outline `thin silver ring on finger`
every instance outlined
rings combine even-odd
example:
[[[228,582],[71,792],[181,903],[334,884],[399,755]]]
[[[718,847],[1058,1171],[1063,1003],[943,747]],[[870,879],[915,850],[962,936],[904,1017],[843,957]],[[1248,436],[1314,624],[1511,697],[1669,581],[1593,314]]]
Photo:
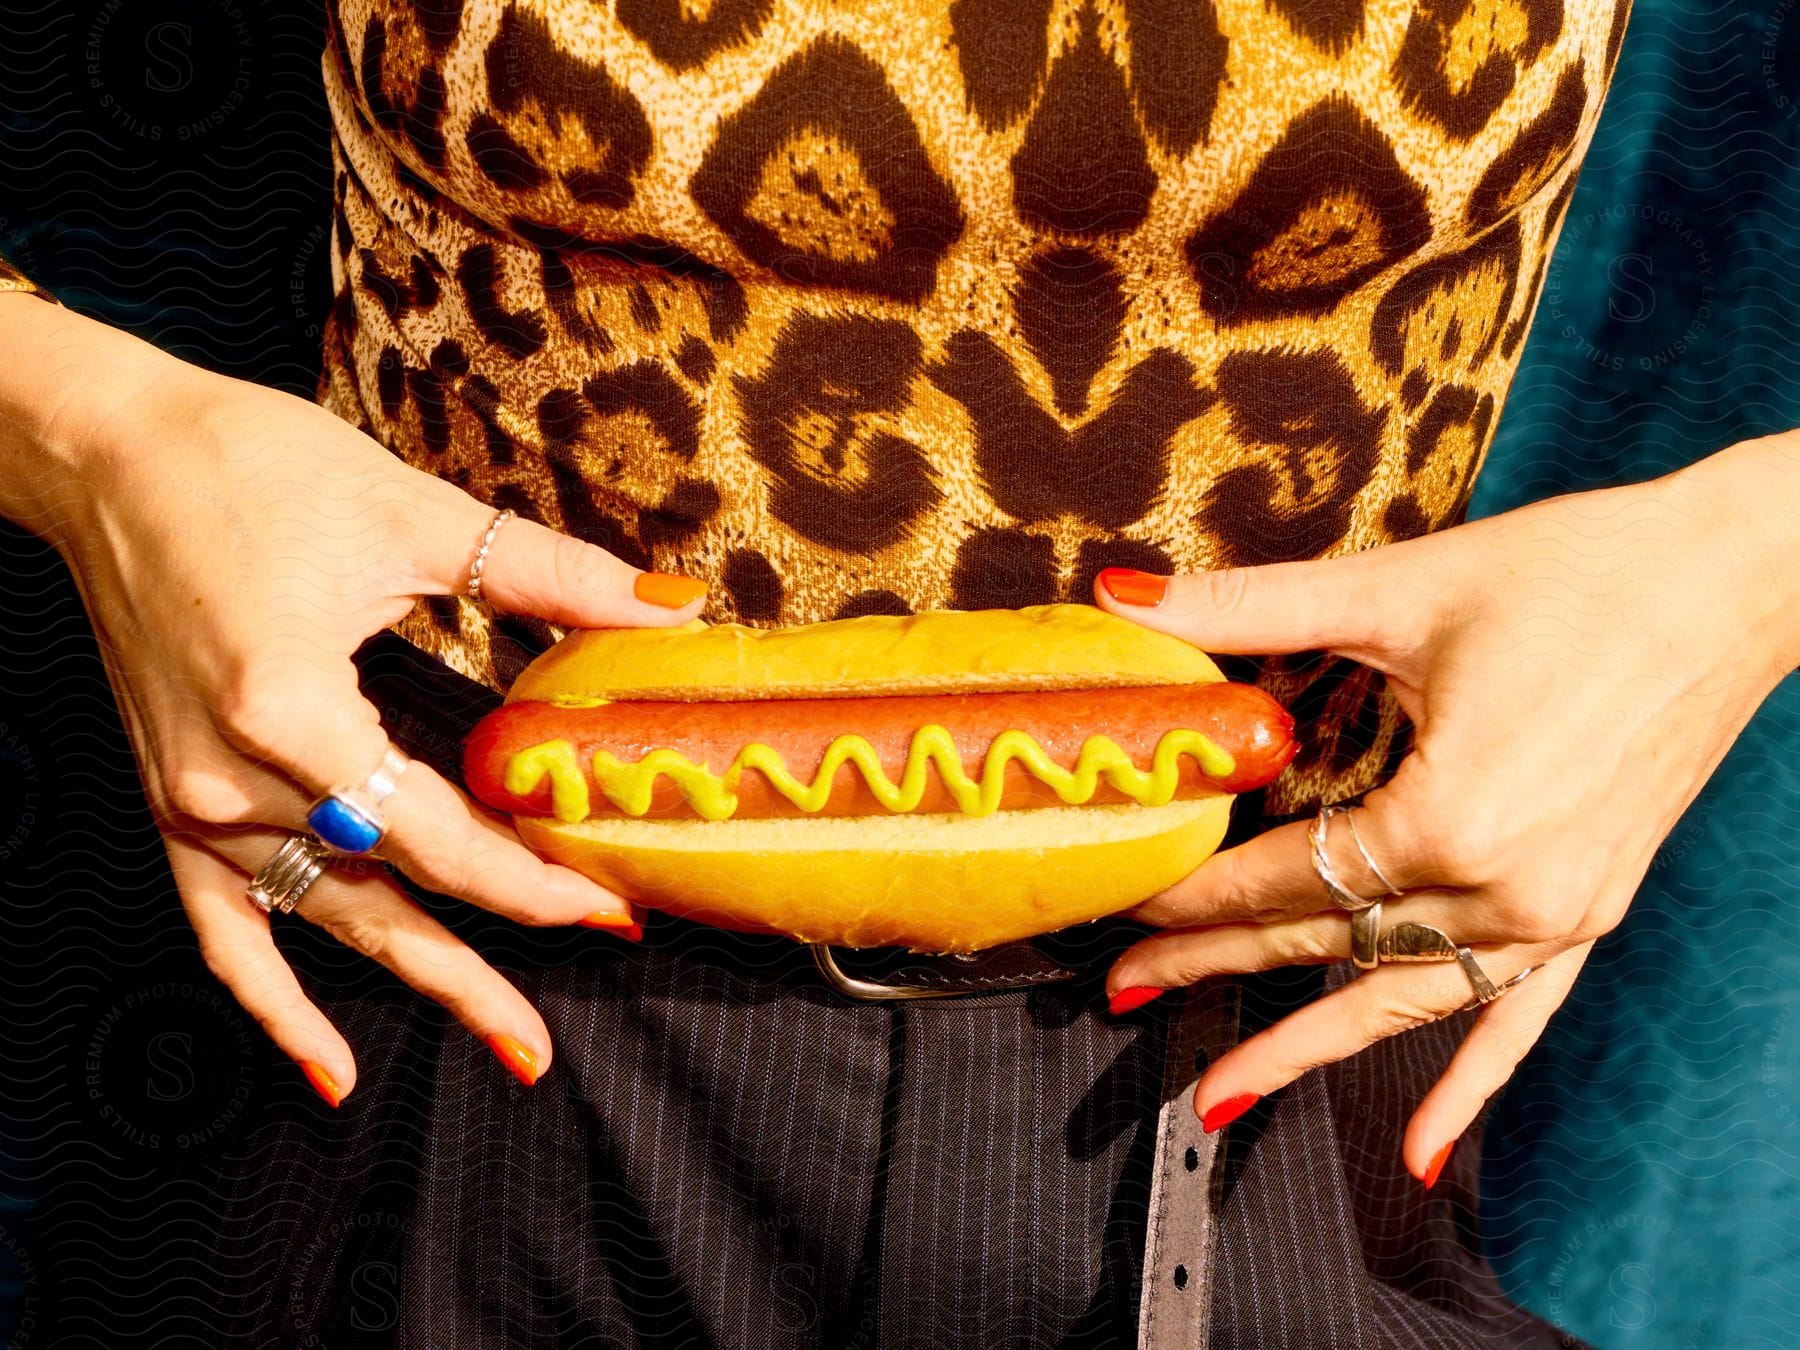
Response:
[[[1375,861],[1360,837],[1354,817],[1354,808],[1346,808],[1344,814],[1354,844],[1361,859],[1369,871],[1386,890],[1387,895],[1400,895],[1400,889],[1392,883]]]
[[[1476,992],[1474,997],[1459,1010],[1466,1011],[1493,1002],[1521,983],[1536,970],[1536,966],[1529,966],[1497,985],[1493,984],[1475,961],[1472,953],[1463,961],[1462,954],[1468,948],[1461,948],[1458,961],[1462,961],[1464,972]]]
[[[410,761],[403,751],[389,744],[378,767],[360,787],[337,787],[315,802],[308,811],[307,822],[317,838],[333,852],[348,855],[366,854],[378,846],[386,833],[387,823],[380,806],[392,792]]]
[[[247,898],[266,915],[290,913],[324,871],[333,855],[321,842],[307,835],[293,834],[288,837],[276,851],[256,872],[246,890]]]
[[[1329,823],[1334,816],[1348,813],[1351,808],[1340,805],[1323,805],[1320,809],[1308,833],[1312,869],[1323,884],[1333,902],[1341,909],[1353,913],[1365,910],[1375,904],[1380,897],[1372,898],[1363,897],[1346,887],[1337,876],[1326,852],[1326,846]]]
[[[497,512],[482,536],[471,564],[468,582],[468,597],[474,601],[480,601],[484,571],[489,551],[496,535],[503,525],[516,516],[512,509],[502,509]]]

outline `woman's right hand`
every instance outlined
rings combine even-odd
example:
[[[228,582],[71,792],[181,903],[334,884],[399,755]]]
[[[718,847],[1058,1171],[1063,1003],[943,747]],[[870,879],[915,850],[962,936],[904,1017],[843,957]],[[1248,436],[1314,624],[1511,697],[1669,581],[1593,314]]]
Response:
[[[334,1106],[355,1084],[352,1048],[306,995],[272,939],[269,919],[246,898],[248,878],[304,821],[309,803],[333,787],[364,782],[389,746],[375,708],[360,694],[351,654],[365,638],[404,617],[419,596],[465,594],[470,562],[493,511],[455,486],[409,467],[336,416],[296,397],[194,368],[126,336],[26,296],[0,296],[0,330],[36,359],[29,416],[20,415],[19,376],[1,392],[0,468],[27,473],[0,503],[52,542],[71,566],[87,608],[180,894],[207,964]],[[635,916],[628,902],[573,871],[539,860],[509,827],[422,762],[412,761],[383,807],[389,830],[377,852],[423,886],[534,926],[585,923],[635,937]],[[330,867],[294,910],[446,1007],[527,1084],[546,1069],[553,1049],[541,1016],[509,982],[410,899],[381,867]],[[568,627],[671,626],[696,617],[703,584],[639,571],[599,549],[520,518],[496,533],[483,574],[484,601]],[[82,388],[64,388],[57,373],[88,371]]]

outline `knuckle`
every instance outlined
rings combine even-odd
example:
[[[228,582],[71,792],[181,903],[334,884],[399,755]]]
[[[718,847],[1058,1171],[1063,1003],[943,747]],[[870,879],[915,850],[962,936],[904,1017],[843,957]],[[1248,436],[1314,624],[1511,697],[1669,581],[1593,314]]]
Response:
[[[428,842],[395,840],[395,846],[404,871],[417,882],[435,893],[467,900],[474,898],[478,890],[466,861],[453,850],[441,844]]]
[[[205,932],[197,932],[197,938],[202,960],[210,974],[228,988],[234,988],[239,969],[228,953],[228,949],[214,937]]]
[[[593,545],[568,535],[556,534],[551,559],[551,576],[559,598],[617,589],[619,565],[610,555]]]
[[[1551,942],[1571,936],[1571,925],[1569,918],[1539,905],[1525,905],[1517,908],[1509,915],[1508,928],[1515,941],[1530,944]]]
[[[1293,943],[1293,960],[1298,961],[1326,961],[1341,959],[1347,941],[1341,929],[1335,934],[1322,925],[1309,923],[1299,926],[1296,939]]]
[[[293,719],[296,700],[273,681],[246,679],[232,682],[220,695],[217,711],[221,723],[239,745],[260,756],[271,757],[285,738]]]
[[[1195,574],[1184,591],[1183,612],[1189,614],[1201,613],[1219,617],[1232,617],[1245,609],[1249,598],[1250,578],[1245,568],[1226,568]]]
[[[1402,988],[1389,999],[1365,1007],[1358,1013],[1357,1024],[1360,1035],[1370,1043],[1387,1039],[1440,1019],[1443,1010],[1426,1005],[1423,990]]]
[[[1510,1076],[1537,1042],[1541,1028],[1529,1023],[1509,1023],[1492,1032],[1494,1050],[1493,1063],[1496,1078],[1502,1081]]]
[[[195,820],[218,824],[249,824],[252,817],[252,804],[241,786],[215,772],[202,768],[183,765],[168,773],[163,780],[168,807],[177,815]]]
[[[1575,943],[1591,942],[1612,932],[1622,921],[1626,912],[1626,904],[1613,900],[1603,900],[1588,907],[1574,926],[1569,935]]]
[[[1218,972],[1196,955],[1190,954],[1179,958],[1158,973],[1158,984],[1166,989],[1192,986]]]
[[[1452,882],[1464,885],[1484,885],[1503,879],[1507,871],[1508,846],[1501,829],[1477,819],[1467,819],[1450,828],[1428,831],[1427,852],[1433,872]]]
[[[1164,988],[1174,988],[1189,985],[1205,977],[1208,972],[1206,962],[1191,935],[1181,932],[1171,932],[1150,937],[1141,948],[1145,961],[1133,978]]]
[[[1610,933],[1617,926],[1617,920],[1590,912],[1577,921],[1572,928],[1565,927],[1563,931],[1555,934],[1555,938],[1564,938],[1575,944],[1591,942]],[[1546,938],[1526,938],[1526,942],[1551,940]]]
[[[352,912],[325,920],[322,925],[329,934],[342,944],[364,956],[378,961],[387,950],[391,939],[390,927],[383,919],[366,912]]]
[[[526,927],[565,927],[572,921],[566,913],[549,907],[540,902],[525,900],[514,902],[505,899],[497,893],[491,893],[486,896],[486,907]]]

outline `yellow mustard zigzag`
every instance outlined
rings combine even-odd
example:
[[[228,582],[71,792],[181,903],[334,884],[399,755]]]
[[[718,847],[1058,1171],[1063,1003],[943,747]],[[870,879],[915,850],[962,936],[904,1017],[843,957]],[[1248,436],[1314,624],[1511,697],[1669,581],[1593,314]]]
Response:
[[[1058,765],[1026,732],[1005,730],[989,745],[978,781],[967,774],[950,732],[932,723],[914,733],[900,782],[889,780],[871,743],[861,735],[842,735],[831,741],[810,784],[792,775],[779,752],[761,742],[746,745],[723,774],[716,774],[674,750],[658,749],[631,763],[602,750],[593,757],[593,777],[608,800],[628,815],[641,818],[649,809],[657,777],[668,776],[700,817],[715,821],[729,818],[737,808],[736,786],[745,772],[760,771],[777,791],[804,812],[819,812],[829,799],[836,774],[846,762],[856,765],[876,799],[892,813],[913,812],[923,799],[932,765],[964,814],[985,817],[998,809],[1008,764],[1016,761],[1070,805],[1090,801],[1101,779],[1144,806],[1167,805],[1178,786],[1181,756],[1191,756],[1207,776],[1221,779],[1234,771],[1235,759],[1220,746],[1197,731],[1173,728],[1159,739],[1149,771],[1140,770],[1112,739],[1099,735],[1087,738],[1073,770]],[[513,796],[529,796],[548,775],[555,818],[569,823],[584,820],[590,812],[589,786],[571,742],[559,739],[528,747],[510,757],[503,785]]]

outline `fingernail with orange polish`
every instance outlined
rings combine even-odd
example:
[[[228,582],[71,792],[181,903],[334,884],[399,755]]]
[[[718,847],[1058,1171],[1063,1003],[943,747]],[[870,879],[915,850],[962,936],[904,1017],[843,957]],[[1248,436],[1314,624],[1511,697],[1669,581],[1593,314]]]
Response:
[[[519,1041],[508,1036],[496,1034],[486,1038],[486,1042],[507,1069],[525,1086],[532,1086],[537,1080],[541,1072],[537,1056]]]
[[[597,912],[576,921],[579,925],[607,931],[626,940],[636,942],[642,940],[643,932],[642,925],[627,914],[604,912]]]
[[[1143,607],[1154,607],[1164,600],[1168,587],[1168,577],[1125,568],[1108,568],[1101,571],[1098,578],[1102,587],[1111,598],[1125,604]]]
[[[1215,1132],[1240,1117],[1260,1100],[1260,1094],[1248,1093],[1228,1098],[1217,1103],[1203,1113],[1201,1120],[1203,1131],[1209,1134]]]
[[[1428,1164],[1423,1175],[1420,1179],[1426,1189],[1433,1188],[1454,1148],[1454,1140],[1443,1146],[1432,1158]]]
[[[667,609],[678,609],[705,595],[707,588],[706,582],[696,578],[657,572],[642,572],[634,579],[633,593],[638,600]]]
[[[1109,1014],[1116,1016],[1125,1014],[1143,1006],[1167,991],[1161,988],[1145,986],[1135,986],[1123,989],[1110,997],[1108,1007]]]
[[[344,1093],[323,1067],[316,1063],[308,1061],[300,1061],[299,1065],[310,1084],[334,1109],[340,1106]]]

